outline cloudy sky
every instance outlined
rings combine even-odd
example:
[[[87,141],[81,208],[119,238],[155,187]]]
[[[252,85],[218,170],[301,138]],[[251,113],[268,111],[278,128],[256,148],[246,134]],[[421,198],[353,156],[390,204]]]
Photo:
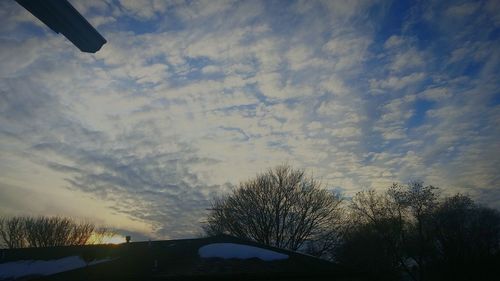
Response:
[[[211,198],[229,191],[232,187],[269,167],[282,163],[306,169],[329,188],[341,191],[347,196],[366,188],[382,189],[393,183],[419,179],[442,188],[443,193],[463,192],[492,207],[500,208],[500,1],[362,1],[194,1],[70,0],[109,42],[96,54],[82,53],[62,36],[53,32],[13,1],[0,1],[0,215],[30,214],[65,215],[89,220],[127,232],[154,238],[176,238],[197,236]]]

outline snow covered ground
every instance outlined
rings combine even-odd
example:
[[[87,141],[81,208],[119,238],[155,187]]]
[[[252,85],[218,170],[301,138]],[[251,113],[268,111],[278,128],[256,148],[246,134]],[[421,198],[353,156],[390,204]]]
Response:
[[[64,258],[53,260],[24,260],[0,264],[0,279],[10,279],[33,275],[41,275],[45,276],[76,269],[101,263],[111,261],[111,259],[107,259],[95,260],[88,263],[78,256],[70,256]]]
[[[198,253],[202,258],[217,258],[232,259],[230,258],[243,259],[258,258],[262,260],[267,261],[279,260],[288,259],[288,255],[280,253],[274,251],[252,246],[242,244],[230,243],[212,243],[199,248]]]

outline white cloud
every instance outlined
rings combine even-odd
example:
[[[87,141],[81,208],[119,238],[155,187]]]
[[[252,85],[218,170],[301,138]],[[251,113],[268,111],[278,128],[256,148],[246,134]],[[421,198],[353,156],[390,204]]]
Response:
[[[203,73],[208,74],[217,73],[221,71],[219,67],[213,65],[209,65],[204,67],[203,66],[202,71]]]
[[[389,49],[393,48],[398,47],[404,44],[405,41],[403,37],[395,35],[392,35],[392,36],[388,38],[384,44],[384,48]]]
[[[205,18],[223,13],[232,7],[235,1],[231,0],[220,0],[216,1],[194,1],[188,5],[182,5],[178,8],[177,13],[186,21],[194,21],[201,18]]]
[[[376,88],[382,88],[394,90],[400,90],[404,88],[419,82],[425,78],[426,76],[424,73],[418,72],[414,73],[404,76],[391,76],[384,80],[371,80],[370,83],[371,87]]]
[[[445,12],[448,16],[452,17],[463,18],[471,15],[480,7],[480,3],[467,2],[461,4],[449,7]]]
[[[357,137],[361,135],[361,131],[359,128],[353,127],[346,127],[342,128],[336,129],[331,129],[331,132],[332,136],[340,138],[348,138]]]
[[[428,99],[432,101],[443,101],[450,98],[452,95],[451,91],[445,87],[439,87],[435,88],[431,88],[426,90],[419,94]]]
[[[169,2],[158,0],[135,1],[133,0],[119,0],[120,4],[126,12],[142,20],[146,20],[150,19],[154,17],[158,14],[163,12],[169,7]]]
[[[410,48],[402,52],[397,53],[392,59],[392,64],[390,65],[390,69],[396,71],[400,72],[404,70],[410,69],[422,66],[425,64],[425,56],[414,48]]]
[[[336,59],[335,68],[340,71],[351,68],[355,66],[359,66],[364,60],[366,55],[366,51],[371,41],[368,37],[348,33],[347,35],[342,34],[338,36],[332,38],[323,46],[323,50],[329,55],[334,57]]]

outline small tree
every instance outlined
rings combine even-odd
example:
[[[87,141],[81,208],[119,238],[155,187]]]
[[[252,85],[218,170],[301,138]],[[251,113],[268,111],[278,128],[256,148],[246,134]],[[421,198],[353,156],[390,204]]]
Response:
[[[239,188],[235,189],[231,194],[214,200],[212,204],[205,228],[208,235],[223,233],[269,245],[294,250],[301,249],[306,241],[314,241],[337,226],[341,216],[341,200],[339,196],[321,187],[320,182],[305,176],[304,170],[295,170],[286,165],[281,165],[240,184]]]

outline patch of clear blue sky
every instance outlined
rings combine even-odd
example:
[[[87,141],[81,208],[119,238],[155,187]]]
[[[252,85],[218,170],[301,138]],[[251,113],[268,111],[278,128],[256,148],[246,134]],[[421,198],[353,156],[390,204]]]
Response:
[[[50,32],[54,32],[48,28],[49,27],[43,27],[37,26],[31,23],[22,23],[17,26],[16,32],[16,35],[23,35],[27,37],[28,38],[33,36],[39,37],[43,37],[47,35],[47,30],[50,30]],[[24,38],[22,37],[16,37],[22,40],[24,40]]]
[[[375,40],[376,42],[380,43],[379,47],[382,47],[384,42],[392,35],[401,35],[403,25],[408,19],[409,14],[410,10],[413,5],[413,1],[394,1],[390,6],[389,10],[381,19],[381,21],[378,26],[378,32],[376,33]],[[378,9],[381,9],[382,7],[377,5],[373,8],[377,10],[372,10],[372,16],[375,16],[376,13],[379,13]]]
[[[491,100],[491,104],[492,106],[496,106],[500,105],[500,89],[493,97]]]
[[[488,34],[488,40],[498,40],[500,37],[500,28],[495,28],[491,30]]]
[[[157,27],[159,23],[159,19],[147,20],[141,20],[131,17],[126,16],[122,16],[114,25],[118,30],[123,30],[130,31],[138,35],[140,34],[153,33],[157,31]]]
[[[411,118],[409,119],[407,124],[408,128],[412,128],[417,127],[423,124],[425,120],[426,114],[427,111],[433,107],[434,103],[434,102],[426,100],[421,99],[417,99],[415,103],[414,104],[414,112]]]

